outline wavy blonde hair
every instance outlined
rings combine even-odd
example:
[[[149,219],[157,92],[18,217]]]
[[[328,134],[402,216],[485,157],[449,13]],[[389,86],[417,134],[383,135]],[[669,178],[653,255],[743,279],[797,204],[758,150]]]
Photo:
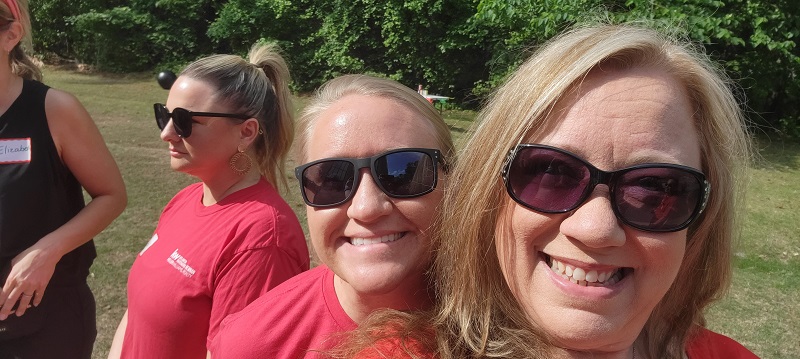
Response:
[[[17,21],[21,23],[23,30],[23,38],[12,50],[9,54],[9,61],[11,65],[13,73],[25,79],[40,81],[42,80],[42,74],[41,70],[32,60],[28,53],[32,48],[32,39],[31,37],[32,31],[27,0],[13,0],[18,4],[20,15],[20,19],[15,19],[8,6],[4,3],[0,1],[0,31],[4,31],[13,22]]]
[[[682,84],[694,109],[694,125],[699,137],[703,170],[713,187],[705,213],[689,228],[686,251],[676,280],[651,315],[640,335],[649,358],[682,358],[693,328],[704,323],[703,309],[726,292],[731,276],[731,242],[737,235],[737,207],[741,205],[743,186],[739,182],[750,159],[750,145],[744,118],[729,80],[702,52],[689,44],[653,30],[633,25],[597,25],[572,30],[549,41],[519,68],[494,94],[479,116],[482,120],[459,156],[460,160],[450,177],[450,188],[443,201],[443,223],[439,235],[433,238],[437,253],[434,272],[439,302],[433,325],[438,335],[438,354],[443,358],[545,357],[548,338],[526,315],[512,294],[502,274],[495,245],[498,236],[503,235],[499,224],[510,203],[499,174],[509,149],[530,137],[539,137],[551,127],[556,116],[548,116],[556,103],[578,85],[591,71],[605,64],[613,64],[615,69],[646,67],[664,70]]]
[[[247,62],[241,56],[222,54],[209,56],[191,63],[181,72],[180,76],[187,76],[207,83],[216,89],[216,99],[224,103],[231,108],[256,119],[259,123],[260,135],[254,143],[255,153],[261,174],[274,186],[282,185],[286,189],[287,184],[284,172],[285,164],[294,136],[293,108],[291,94],[288,86],[291,80],[288,67],[277,45],[265,43],[257,43],[250,49]]]
[[[541,136],[554,126],[557,116],[548,116],[560,99],[573,91],[591,71],[605,64],[615,70],[646,67],[664,70],[682,84],[694,109],[694,126],[699,135],[703,170],[713,187],[705,212],[688,230],[687,246],[678,277],[652,313],[639,336],[645,347],[645,357],[682,359],[686,344],[697,327],[704,325],[704,309],[726,292],[731,276],[731,240],[737,236],[737,207],[742,205],[744,175],[751,151],[744,118],[729,80],[702,52],[687,42],[638,25],[604,25],[575,28],[547,42],[496,90],[481,113],[474,133],[459,154],[459,161],[451,173],[443,201],[440,228],[432,237],[435,255],[432,273],[436,291],[436,307],[429,311],[413,313],[386,311],[375,313],[354,332],[338,354],[358,357],[360,353],[387,354],[380,348],[399,346],[413,357],[426,357],[431,354],[443,359],[472,358],[550,358],[555,344],[525,313],[513,295],[501,271],[495,243],[503,233],[503,221],[511,203],[499,174],[510,149],[527,138]]]

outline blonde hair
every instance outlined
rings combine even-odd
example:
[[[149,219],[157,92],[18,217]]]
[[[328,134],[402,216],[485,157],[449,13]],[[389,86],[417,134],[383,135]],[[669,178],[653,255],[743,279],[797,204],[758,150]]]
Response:
[[[451,165],[455,154],[454,146],[449,128],[433,105],[412,89],[393,80],[366,75],[343,75],[328,81],[317,90],[313,98],[304,109],[298,122],[298,132],[296,148],[296,155],[298,163],[306,162],[307,146],[315,124],[323,112],[329,108],[335,102],[348,95],[358,95],[379,97],[389,99],[405,106],[433,125],[436,137],[443,155],[446,164]]]
[[[339,100],[349,95],[359,95],[389,99],[402,105],[418,114],[419,118],[428,121],[434,128],[436,138],[446,166],[445,168],[452,167],[455,162],[455,149],[450,129],[434,106],[414,90],[393,80],[366,75],[344,75],[328,81],[319,88],[310,102],[304,109],[298,122],[298,132],[295,153],[298,163],[307,161],[307,146],[316,123],[322,113]],[[388,309],[375,311],[361,323],[360,328],[381,328],[375,330],[340,333],[336,336],[343,344],[326,352],[329,357],[338,358],[348,358],[357,354],[362,348],[367,347],[377,338],[414,336],[419,333],[428,334],[425,330],[416,331],[418,325],[410,325],[412,320],[420,324],[419,328],[426,328],[428,316],[412,316],[408,313]],[[441,222],[441,217],[437,214],[431,226],[431,232],[435,233]],[[433,337],[420,335],[419,343]],[[386,325],[392,325],[392,331],[383,330]],[[426,280],[430,283],[430,277],[426,274]],[[416,357],[413,353],[412,358]]]
[[[9,59],[12,69],[12,73],[25,79],[40,81],[42,80],[42,74],[41,70],[32,60],[28,55],[26,51],[32,51],[32,46],[31,35],[32,31],[31,26],[27,0],[11,0],[16,2],[20,13],[20,19],[15,19],[9,8],[4,2],[0,2],[0,31],[5,30],[7,26],[13,22],[18,21],[21,23],[23,30],[23,38],[12,50],[9,54]]]
[[[188,65],[180,75],[189,77],[206,82],[216,89],[216,98],[242,113],[257,119],[259,126],[259,136],[254,143],[255,153],[261,174],[274,186],[281,185],[287,187],[286,177],[284,173],[284,166],[294,137],[293,110],[289,86],[290,76],[288,67],[276,44],[257,43],[251,49],[248,56],[249,62],[236,55],[214,55],[203,58]]]
[[[741,110],[726,78],[702,53],[688,44],[649,29],[631,25],[598,25],[572,30],[549,41],[519,68],[494,94],[479,116],[482,120],[459,156],[460,160],[450,177],[450,190],[446,192],[442,207],[443,224],[432,245],[438,249],[434,267],[439,309],[433,325],[438,335],[438,354],[443,358],[490,357],[545,357],[549,339],[526,315],[512,294],[501,271],[495,246],[496,237],[503,235],[501,220],[509,201],[499,174],[510,148],[530,137],[539,137],[550,129],[556,116],[548,116],[556,103],[573,89],[592,71],[602,65],[613,64],[615,69],[642,67],[661,68],[683,85],[694,110],[695,128],[699,135],[703,170],[713,187],[705,212],[688,230],[687,247],[678,278],[652,313],[641,334],[648,357],[681,358],[694,324],[704,324],[703,309],[724,293],[730,282],[731,241],[736,235],[736,207],[741,205],[742,186],[734,180],[741,176],[750,158],[750,147]]]

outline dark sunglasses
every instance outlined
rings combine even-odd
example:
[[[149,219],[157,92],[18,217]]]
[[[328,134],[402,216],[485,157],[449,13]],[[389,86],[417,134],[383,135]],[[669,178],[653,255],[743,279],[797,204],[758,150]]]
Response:
[[[574,154],[558,148],[535,144],[520,144],[510,151],[502,172],[502,176],[509,194],[514,201],[527,208],[544,213],[565,213],[578,208],[590,195],[598,184],[606,184],[610,190],[611,206],[617,218],[622,222],[637,229],[654,232],[670,232],[682,230],[688,226],[698,217],[705,207],[711,187],[703,173],[689,167],[673,164],[654,163],[637,165],[610,172],[600,170]]]
[[[330,158],[314,161],[295,168],[295,175],[299,181],[303,198],[306,204],[313,207],[330,207],[337,206],[350,200],[356,192],[361,178],[359,170],[368,166],[374,180],[383,192],[392,198],[408,198],[421,196],[430,192],[436,187],[438,177],[437,163],[442,163],[442,167],[446,172],[446,166],[439,150],[420,148],[404,148],[390,151],[366,158]]]
[[[217,117],[234,118],[243,120],[253,117],[246,115],[225,113],[203,112],[195,112],[187,110],[183,108],[177,107],[171,112],[162,104],[156,102],[154,109],[156,122],[160,130],[164,129],[172,118],[173,125],[177,134],[183,138],[187,138],[191,135],[193,119],[194,116],[207,117]]]

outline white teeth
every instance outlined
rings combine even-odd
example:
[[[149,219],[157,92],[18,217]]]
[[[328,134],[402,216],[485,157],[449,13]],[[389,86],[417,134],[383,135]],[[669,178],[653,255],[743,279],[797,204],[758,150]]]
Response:
[[[565,264],[557,260],[550,258],[551,262],[550,266],[553,271],[561,276],[565,279],[582,286],[606,286],[616,284],[622,277],[622,268],[617,269],[604,272],[599,272],[596,270],[591,270],[587,272],[585,269]]]
[[[352,245],[357,246],[376,244],[395,241],[402,237],[404,233],[396,233],[394,234],[386,235],[381,237],[373,238],[359,238],[353,237],[350,241]]]
[[[579,281],[585,280],[586,278],[586,273],[583,269],[579,268],[575,268],[573,271],[572,277]]]
[[[588,282],[597,282],[598,276],[598,275],[597,271],[593,270],[585,274],[585,280]]]
[[[598,274],[597,281],[598,282],[604,282],[607,278],[607,274],[605,272],[601,272]]]

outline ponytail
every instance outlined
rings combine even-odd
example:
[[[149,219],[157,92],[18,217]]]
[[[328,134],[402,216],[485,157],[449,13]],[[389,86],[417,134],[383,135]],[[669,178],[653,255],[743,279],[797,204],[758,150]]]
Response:
[[[256,142],[256,155],[263,175],[276,186],[278,177],[285,188],[287,184],[284,167],[294,137],[293,108],[289,87],[290,77],[288,66],[280,53],[277,45],[259,43],[252,47],[248,56],[250,63],[261,69],[265,75],[270,86],[264,99],[263,107],[265,111],[264,121],[259,121],[262,127],[262,138]]]
[[[184,69],[180,75],[193,78],[207,82],[217,89],[216,97],[241,113],[257,119],[259,124],[259,135],[253,144],[257,164],[262,175],[274,186],[288,187],[284,167],[294,137],[293,109],[291,105],[291,96],[288,85],[290,79],[288,66],[280,54],[277,45],[257,44],[250,49],[249,62],[237,55],[212,55],[193,62]]]

